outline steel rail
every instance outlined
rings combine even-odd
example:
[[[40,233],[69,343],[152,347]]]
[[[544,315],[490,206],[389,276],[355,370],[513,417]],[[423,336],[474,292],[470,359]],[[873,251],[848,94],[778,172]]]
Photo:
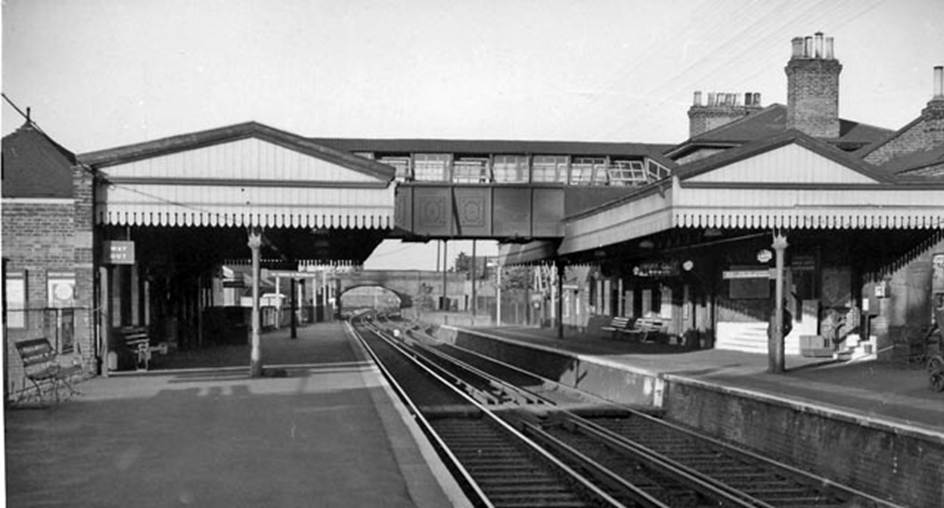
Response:
[[[506,422],[471,396],[441,376],[411,354],[395,341],[388,337],[373,324],[368,324],[370,331],[387,343],[431,376],[436,379],[459,395],[480,411],[485,416],[532,451],[540,456],[568,478],[577,483],[598,499],[610,506],[619,507],[624,507],[624,505],[566,464]],[[437,442],[446,448],[449,457],[463,474],[463,478],[469,481],[485,496],[479,484],[473,479],[471,474],[451,451],[429,422],[423,418],[428,426],[429,431],[433,433]],[[411,404],[412,410],[419,412],[419,408]],[[366,345],[365,341],[358,336],[359,341]],[[373,354],[375,361],[379,363],[379,359]],[[406,396],[405,392],[401,389],[401,396]],[[390,375],[388,370],[385,375]]]
[[[614,407],[625,411],[632,416],[641,418],[655,425],[665,427],[683,433],[696,440],[709,443],[735,455],[740,455],[766,464],[796,478],[798,482],[806,482],[817,485],[825,490],[832,490],[873,503],[876,506],[890,508],[902,508],[899,505],[854,488],[814,474],[747,449],[698,432],[671,422],[655,417],[632,407],[603,399],[595,395],[568,386],[513,365],[509,364],[455,344],[443,343],[449,347],[454,348],[502,366],[534,377],[548,383],[570,390],[577,391],[585,395],[604,402]],[[571,412],[562,410],[565,414]],[[438,340],[431,336],[431,340]]]
[[[448,466],[474,494],[476,500],[470,500],[488,508],[494,508],[494,506],[477,483],[454,455],[419,409],[383,363],[375,351],[360,335],[354,328],[350,321],[345,321],[346,328],[351,333],[370,356],[384,377],[416,421],[422,431],[432,443],[436,450],[448,458]]]

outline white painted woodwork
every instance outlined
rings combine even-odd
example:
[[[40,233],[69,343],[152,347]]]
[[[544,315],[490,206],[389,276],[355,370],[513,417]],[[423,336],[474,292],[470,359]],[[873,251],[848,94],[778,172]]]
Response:
[[[671,228],[673,226],[671,210],[672,194],[674,190],[666,190],[663,194],[653,193],[635,200],[582,217],[566,221],[564,225],[565,236],[557,252],[564,254],[597,248]]]
[[[124,225],[221,226],[259,225],[274,227],[391,228],[393,220],[395,187],[379,188],[305,187],[238,187],[230,186],[121,184],[99,188],[97,222]]]
[[[337,165],[327,161],[256,138],[249,138],[188,150],[108,167],[103,169],[104,174],[115,177],[199,178],[279,180],[354,182],[376,182],[376,177]]]
[[[723,182],[788,183],[806,184],[827,183],[845,184],[860,183],[876,183],[876,180],[797,144],[789,144],[712,170],[703,174],[692,177],[687,181],[698,182]]]

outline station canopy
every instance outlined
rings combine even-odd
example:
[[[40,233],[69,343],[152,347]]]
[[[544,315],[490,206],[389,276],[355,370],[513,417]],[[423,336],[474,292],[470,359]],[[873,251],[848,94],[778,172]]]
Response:
[[[159,250],[168,243],[204,247],[213,251],[215,257],[234,259],[246,254],[246,229],[262,228],[269,256],[292,261],[364,260],[393,226],[395,197],[394,170],[389,166],[327,147],[296,135],[253,122],[240,124],[79,155],[78,161],[96,172],[95,221],[114,237],[122,231],[134,231],[134,237]]]

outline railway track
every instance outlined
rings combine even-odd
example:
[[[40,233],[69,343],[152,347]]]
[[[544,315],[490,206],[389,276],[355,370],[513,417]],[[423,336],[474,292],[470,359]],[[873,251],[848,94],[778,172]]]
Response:
[[[392,328],[398,338],[388,337],[403,352],[410,355],[437,375],[482,404],[493,407],[494,417],[519,430],[520,434],[580,476],[595,485],[615,502],[625,506],[894,506],[874,497],[705,436],[634,409],[613,405],[456,346],[437,343],[409,323],[381,322],[372,324],[378,336],[388,335],[383,326]],[[460,426],[461,430],[444,428],[444,433],[458,445],[457,461],[470,459],[458,436],[475,435],[476,431]],[[471,457],[471,466],[488,468],[488,458]],[[527,486],[503,485],[504,492],[521,488],[527,493]],[[493,477],[508,480],[499,467],[493,470]]]

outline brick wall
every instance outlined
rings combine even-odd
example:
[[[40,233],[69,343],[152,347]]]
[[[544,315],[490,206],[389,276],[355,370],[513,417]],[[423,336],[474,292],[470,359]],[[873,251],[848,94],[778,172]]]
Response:
[[[795,58],[790,60],[785,69],[788,80],[787,128],[799,130],[811,136],[820,137],[835,138],[839,136],[838,102],[839,98],[839,77],[842,67],[837,60]]]
[[[806,471],[814,471],[826,477],[869,493],[908,506],[944,506],[944,440],[920,433],[910,433],[867,421],[818,412],[809,408],[795,407],[783,402],[739,396],[716,387],[690,384],[672,378],[666,383],[665,417],[699,429],[719,438],[739,443]]]
[[[689,109],[688,114],[690,121],[690,137],[694,137],[705,132],[712,130],[744,117],[761,109],[759,107],[738,105],[716,105],[712,106],[694,105]]]
[[[931,100],[918,119],[910,124],[895,137],[867,155],[864,159],[869,163],[880,165],[899,156],[927,150],[944,144],[944,99]]]
[[[35,199],[23,200],[4,198],[2,206],[2,227],[3,257],[7,259],[7,273],[26,273],[28,321],[26,328],[8,329],[8,383],[12,393],[23,386],[22,368],[13,344],[17,340],[46,336],[49,331],[43,324],[43,309],[48,306],[48,274],[55,272],[75,274],[74,311],[74,343],[79,353],[74,360],[82,363],[88,372],[94,372],[93,324],[93,297],[92,178],[84,171],[75,167],[73,177],[75,199]]]

